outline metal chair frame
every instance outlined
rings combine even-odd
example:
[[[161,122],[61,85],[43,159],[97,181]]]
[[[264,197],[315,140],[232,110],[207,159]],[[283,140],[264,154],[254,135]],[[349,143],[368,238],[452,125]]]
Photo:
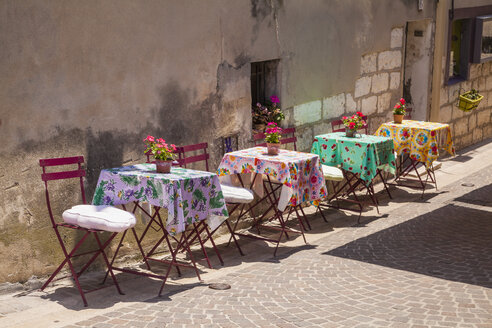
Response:
[[[356,173],[350,172],[342,169],[345,183],[340,186],[343,181],[341,181],[335,184],[332,180],[334,190],[334,194],[329,199],[326,204],[321,203],[317,206],[325,222],[327,221],[322,212],[320,207],[326,207],[346,210],[350,211],[359,212],[359,216],[357,221],[359,224],[364,206],[364,202],[357,197],[356,191],[359,186],[366,190],[366,194],[371,198],[372,203],[376,208],[379,215],[378,201],[375,195],[374,187],[372,182],[368,185],[365,184]],[[380,169],[378,169],[377,174],[381,179],[388,196],[392,199],[391,195],[388,188],[388,184],[385,180]],[[348,207],[343,207],[338,204],[342,201],[357,204],[360,210],[358,210]],[[336,205],[332,205],[332,201],[337,201]],[[347,198],[351,196],[355,199]]]
[[[86,176],[86,171],[82,167],[84,160],[83,156],[70,157],[45,159],[40,159],[39,163],[42,168],[42,173],[41,178],[45,185],[45,193],[47,206],[51,223],[61,247],[65,257],[62,262],[43,285],[40,290],[44,290],[66,264],[68,264],[71,274],[85,306],[89,306],[84,294],[101,289],[102,287],[87,291],[83,291],[79,279],[85,271],[96,259],[100,255],[102,256],[116,288],[119,294],[123,295],[112,269],[112,262],[110,264],[104,251],[117,234],[116,232],[111,233],[108,239],[102,244],[98,234],[106,231],[95,229],[90,229],[63,222],[56,222],[51,206],[50,198],[49,194],[48,181],[71,179],[78,178],[80,182],[80,188],[83,204],[86,204],[86,198],[83,178]],[[76,230],[84,231],[83,235],[80,239],[69,252],[60,234],[59,227]],[[97,249],[81,253],[76,252],[84,243],[90,235],[94,236],[98,247]],[[82,268],[78,272],[75,271],[72,261],[73,258],[90,254],[94,254]],[[48,173],[46,167],[76,165],[79,167],[75,170],[60,171]]]

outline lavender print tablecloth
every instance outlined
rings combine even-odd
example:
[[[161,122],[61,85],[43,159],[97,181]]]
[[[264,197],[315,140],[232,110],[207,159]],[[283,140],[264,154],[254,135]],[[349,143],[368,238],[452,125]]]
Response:
[[[166,228],[169,233],[174,235],[185,230],[186,225],[206,219],[212,231],[228,218],[228,214],[218,176],[212,173],[177,167],[172,167],[171,173],[156,173],[155,164],[138,164],[138,165],[107,169],[101,171],[92,203],[96,205],[120,205],[136,201],[141,202],[147,202],[152,205],[168,209],[168,216]]]

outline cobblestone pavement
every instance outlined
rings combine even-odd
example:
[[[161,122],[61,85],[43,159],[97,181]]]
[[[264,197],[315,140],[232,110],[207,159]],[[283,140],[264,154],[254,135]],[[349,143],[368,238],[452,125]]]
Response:
[[[421,202],[405,204],[384,218],[379,218],[329,234],[308,247],[285,254],[280,258],[262,261],[226,274],[220,280],[231,285],[230,290],[213,290],[202,284],[177,290],[163,298],[153,298],[78,322],[67,327],[149,327],[211,326],[218,327],[462,327],[492,327],[492,176],[490,167],[466,178],[466,182],[475,184],[476,188],[468,188],[461,185],[464,181],[459,181],[444,188],[437,193],[430,191]]]
[[[312,207],[306,208],[313,229],[306,234],[309,245],[304,244],[301,237],[282,243],[277,258],[272,257],[273,247],[263,242],[240,240],[246,256],[240,257],[234,247],[226,247],[227,235],[218,239],[226,265],[221,268],[216,258],[211,256],[215,269],[207,269],[201,260],[200,270],[204,282],[199,283],[191,270],[183,271],[183,277],[174,277],[166,284],[163,297],[156,297],[161,282],[132,275],[118,274],[120,285],[126,295],[118,295],[111,286],[88,295],[89,307],[84,309],[79,295],[69,280],[61,280],[44,291],[23,291],[0,296],[0,327],[63,327],[70,328],[93,327],[102,328],[125,327],[406,327],[492,327],[492,173],[492,142],[465,151],[454,159],[443,163],[443,168],[437,173],[441,188],[426,191],[424,198],[420,199],[420,192],[405,188],[392,188],[393,199],[389,199],[383,191],[379,195],[381,216],[372,207],[362,215],[362,224],[356,225],[358,215],[329,210],[325,212],[330,223],[325,223]],[[102,272],[87,273],[85,284],[98,286]],[[212,282],[228,283],[232,288],[227,290],[211,290],[207,285]],[[195,255],[202,257],[198,249]]]

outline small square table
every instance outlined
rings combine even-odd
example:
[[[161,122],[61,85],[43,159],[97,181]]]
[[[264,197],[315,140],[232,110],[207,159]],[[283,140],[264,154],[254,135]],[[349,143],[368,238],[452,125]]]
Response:
[[[410,120],[405,120],[400,124],[392,122],[383,123],[376,132],[376,135],[392,138],[397,155],[409,154],[410,164],[404,168],[402,163],[396,179],[397,180],[408,175],[413,169],[417,176],[424,194],[426,184],[430,178],[432,183],[434,183],[437,190],[437,183],[432,165],[435,160],[439,157],[439,148],[443,149],[454,156],[455,150],[453,143],[449,124]],[[420,162],[425,166],[427,176],[424,183],[420,174],[417,169]]]
[[[199,279],[199,273],[189,246],[189,240],[185,230],[187,225],[192,225],[198,235],[196,224],[206,220],[212,231],[228,218],[228,213],[218,177],[213,173],[188,169],[179,167],[172,167],[170,173],[156,173],[155,164],[146,164],[148,163],[102,170],[101,171],[92,202],[95,205],[123,205],[130,203],[135,203],[134,212],[138,206],[139,202],[147,202],[154,206],[154,214],[146,213],[151,219],[139,239],[134,228],[132,231],[148,269],[150,269],[148,260],[170,264],[166,276],[161,276],[139,272],[122,268],[113,268],[116,270],[159,278],[164,280],[159,293],[160,295],[172,266],[176,266],[179,274],[179,266],[193,267]],[[152,224],[157,224],[158,228],[162,230],[163,236],[154,246],[151,251],[145,254],[142,248],[141,243],[145,235]],[[156,249],[165,239],[172,257],[171,261],[158,259],[151,257]],[[190,257],[192,265],[180,263],[176,259],[176,255],[181,248],[187,251]],[[168,213],[167,222],[163,221],[159,212],[161,208],[167,209]],[[124,234],[114,255],[112,262],[116,256],[126,234]],[[177,246],[171,247],[169,236],[177,242]],[[175,236],[180,233],[182,237],[178,240]]]
[[[218,176],[250,173],[254,174],[253,185],[254,191],[261,196],[266,184],[261,181],[262,175],[266,175],[270,189],[274,191],[272,179],[281,185],[280,197],[270,197],[272,192],[267,193],[269,201],[275,212],[275,217],[279,220],[281,233],[278,240],[259,238],[277,243],[275,254],[283,234],[289,232],[300,233],[285,227],[285,223],[282,217],[284,210],[289,207],[297,212],[298,208],[303,214],[301,204],[312,201],[318,201],[326,196],[326,187],[318,155],[281,149],[278,155],[267,155],[267,147],[255,147],[247,149],[231,152],[224,155],[217,171]],[[300,232],[305,240],[301,220],[298,214]],[[249,235],[234,233],[242,236],[253,237]]]
[[[375,196],[372,183],[374,178],[379,175],[390,198],[392,198],[380,170],[384,170],[394,174],[396,168],[394,152],[392,139],[384,137],[362,134],[357,134],[353,137],[347,137],[344,132],[335,132],[326,134],[315,136],[311,152],[319,155],[321,159],[322,164],[330,166],[338,166],[342,168],[347,182],[341,187],[334,191],[335,193],[329,201],[338,198],[342,192],[344,195],[352,194],[359,205],[360,211],[362,213],[362,203],[358,201],[355,189],[361,184],[366,187],[373,202],[377,206],[377,200]],[[344,192],[346,186],[350,188]],[[356,184],[351,184],[354,179]]]

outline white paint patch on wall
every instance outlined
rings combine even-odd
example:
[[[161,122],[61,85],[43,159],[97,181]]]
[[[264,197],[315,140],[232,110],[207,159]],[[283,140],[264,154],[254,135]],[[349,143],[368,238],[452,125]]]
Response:
[[[294,107],[294,117],[295,125],[298,126],[319,121],[321,118],[321,108],[322,102],[319,100],[314,101],[295,106]]]

